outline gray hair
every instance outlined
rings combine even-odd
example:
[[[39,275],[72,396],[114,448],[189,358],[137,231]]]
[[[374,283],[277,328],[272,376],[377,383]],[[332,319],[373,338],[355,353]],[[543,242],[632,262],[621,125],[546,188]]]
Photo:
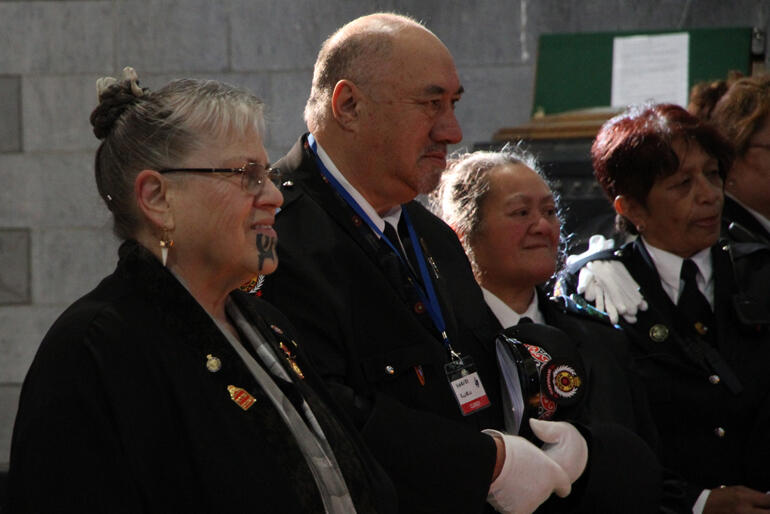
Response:
[[[375,82],[382,62],[392,54],[394,35],[407,26],[424,27],[417,21],[407,16],[388,13],[379,13],[354,20],[339,29],[323,42],[316,61],[310,94],[304,110],[304,119],[311,132],[323,127],[328,123],[331,113],[331,102],[332,94],[337,83],[344,79],[350,80],[360,87],[364,87]]]
[[[114,233],[123,240],[133,237],[139,228],[140,220],[134,197],[133,187],[136,176],[143,169],[159,169],[176,167],[191,153],[204,147],[213,140],[236,136],[254,130],[261,136],[264,132],[263,103],[250,92],[231,85],[211,80],[182,79],[173,81],[155,92],[137,87],[135,76],[133,80],[114,81],[101,79],[96,83],[99,89],[99,104],[90,116],[95,136],[102,140],[95,157],[95,174],[98,191],[114,216]]]
[[[475,238],[483,227],[481,211],[490,189],[490,171],[500,167],[522,164],[530,168],[538,174],[553,191],[551,185],[543,173],[535,157],[519,145],[509,144],[498,151],[478,151],[470,153],[458,153],[449,157],[447,170],[443,173],[439,187],[431,194],[430,201],[433,212],[453,228],[458,235],[475,272],[478,277],[479,272],[472,247]]]

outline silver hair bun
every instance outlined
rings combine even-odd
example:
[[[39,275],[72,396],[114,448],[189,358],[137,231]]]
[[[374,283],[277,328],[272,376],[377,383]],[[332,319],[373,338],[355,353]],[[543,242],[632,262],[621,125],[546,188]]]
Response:
[[[116,122],[126,110],[143,97],[149,90],[139,86],[138,76],[134,68],[126,66],[122,72],[121,80],[108,76],[97,79],[96,86],[99,105],[92,113],[90,119],[95,136],[99,139],[103,139],[109,135]]]

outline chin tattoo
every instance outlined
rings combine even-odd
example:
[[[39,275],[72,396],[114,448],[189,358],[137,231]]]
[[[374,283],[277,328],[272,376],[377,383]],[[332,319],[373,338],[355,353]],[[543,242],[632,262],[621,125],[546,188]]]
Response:
[[[277,240],[275,237],[271,237],[260,234],[256,234],[256,247],[259,253],[259,258],[258,267],[260,272],[262,271],[265,260],[276,260],[275,253],[275,247]]]

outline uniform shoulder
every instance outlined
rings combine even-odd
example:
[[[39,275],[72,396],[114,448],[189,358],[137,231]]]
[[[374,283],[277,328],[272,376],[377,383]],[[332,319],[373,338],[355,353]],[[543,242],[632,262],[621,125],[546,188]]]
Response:
[[[94,346],[105,347],[126,336],[135,325],[126,313],[131,309],[126,307],[127,294],[120,284],[109,278],[103,281],[97,288],[74,302],[55,320],[43,338],[35,357],[36,367],[65,368],[78,369],[86,355],[92,353]]]
[[[438,238],[455,243],[459,244],[459,239],[454,230],[420,201],[417,199],[405,204],[405,208],[415,225],[415,227],[421,236],[428,236],[432,239],[437,239],[432,235],[439,234]]]
[[[589,262],[603,260],[623,260],[631,251],[629,244],[627,244],[618,249],[608,249],[599,251],[576,260],[571,263],[564,269],[563,273],[575,274]]]
[[[557,274],[554,289],[554,296],[571,298],[577,289],[579,276],[581,269],[591,262],[596,261],[624,261],[633,253],[632,243],[628,243],[618,249],[612,249],[602,250],[575,260],[574,258],[567,259],[572,261]]]
[[[591,305],[583,298],[574,293],[569,296],[551,296],[548,300],[553,307],[560,312],[569,315],[591,320],[609,326],[614,326],[611,322],[609,316],[605,312],[598,309]]]

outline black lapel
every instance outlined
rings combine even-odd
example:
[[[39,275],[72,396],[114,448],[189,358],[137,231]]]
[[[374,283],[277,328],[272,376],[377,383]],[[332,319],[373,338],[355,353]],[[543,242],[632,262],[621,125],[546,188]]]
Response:
[[[723,209],[723,235],[729,236],[725,232],[730,222],[736,222],[752,233],[760,236],[770,241],[770,234],[758,220],[752,214],[730,197],[726,196]]]
[[[732,303],[735,283],[732,266],[728,252],[722,248],[722,244],[718,243],[711,250],[714,284],[714,310],[717,332],[716,343],[721,355],[730,356],[734,346],[731,342],[737,334],[727,332],[730,328],[734,329],[738,325],[732,319],[733,307]]]
[[[629,273],[636,279],[649,306],[655,305],[666,324],[672,325],[676,318],[676,306],[662,287],[662,282],[652,259],[640,238],[636,238],[630,245],[628,254],[624,253],[622,260],[628,269]]]
[[[306,133],[286,157],[286,166],[295,166],[293,175],[296,179],[294,187],[296,188],[298,183],[301,189],[309,196],[370,256],[376,256],[379,245],[378,239],[370,231],[363,231],[358,228],[364,223],[336,192],[319,171],[315,156],[308,144]],[[277,164],[284,167],[284,158]]]

